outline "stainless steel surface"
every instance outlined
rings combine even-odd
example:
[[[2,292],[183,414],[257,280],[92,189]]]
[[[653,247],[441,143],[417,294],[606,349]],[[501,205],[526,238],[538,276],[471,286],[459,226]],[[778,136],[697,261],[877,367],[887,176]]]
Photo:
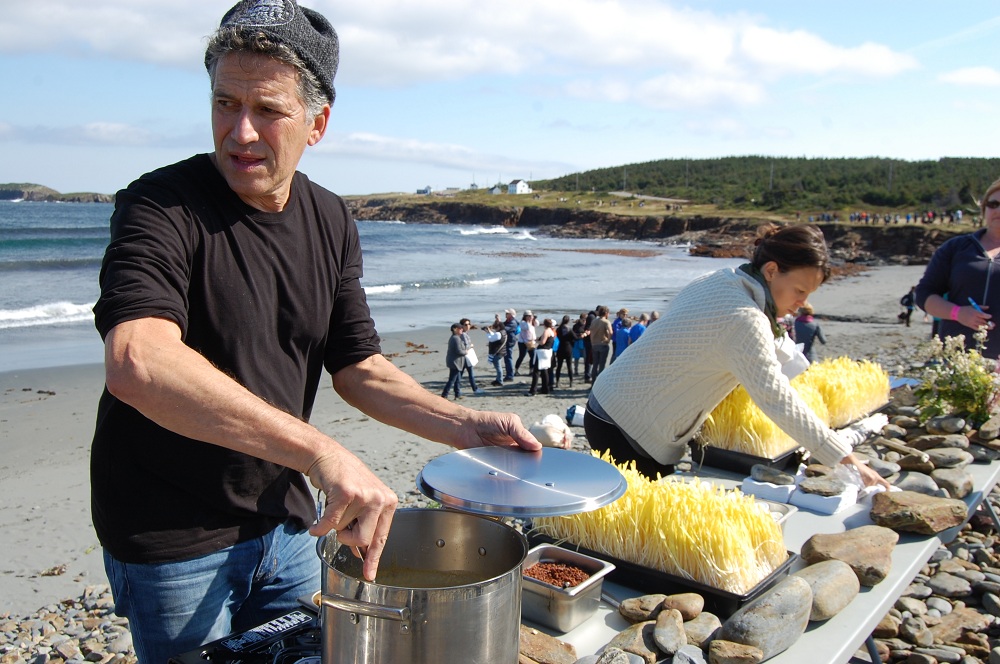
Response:
[[[523,565],[525,570],[539,562],[552,562],[572,565],[581,569],[591,575],[588,579],[572,588],[559,588],[528,576],[523,577],[522,606],[522,617],[560,632],[568,632],[593,615],[599,607],[602,595],[603,578],[616,568],[613,564],[571,550],[548,544],[543,544],[530,549]]]
[[[317,548],[323,564],[321,611],[324,662],[435,664],[442,662],[466,662],[514,664],[518,661],[522,564],[529,550],[524,536],[508,526],[484,517],[441,509],[409,509],[396,512],[375,582],[362,581],[361,564],[348,547],[338,544],[333,533],[319,540]],[[412,586],[382,584],[379,579],[414,579]],[[418,587],[424,574],[434,587]],[[453,585],[444,584],[449,579],[460,580]]]
[[[544,448],[541,452],[533,453],[499,447],[485,447],[448,453],[429,462],[417,476],[417,487],[424,495],[454,509],[478,514],[507,517],[560,516],[587,512],[607,505],[621,497],[627,489],[627,483],[616,467],[588,454],[555,448]]]
[[[755,501],[764,506],[783,529],[789,517],[799,509],[796,506],[784,503],[758,498],[755,497]]]

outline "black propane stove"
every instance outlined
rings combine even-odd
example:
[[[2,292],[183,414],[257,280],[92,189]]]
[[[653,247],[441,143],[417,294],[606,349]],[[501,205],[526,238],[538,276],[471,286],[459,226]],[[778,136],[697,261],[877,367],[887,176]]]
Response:
[[[231,635],[171,658],[169,664],[322,664],[322,635],[317,615],[308,609],[292,610],[284,615],[243,632]]]

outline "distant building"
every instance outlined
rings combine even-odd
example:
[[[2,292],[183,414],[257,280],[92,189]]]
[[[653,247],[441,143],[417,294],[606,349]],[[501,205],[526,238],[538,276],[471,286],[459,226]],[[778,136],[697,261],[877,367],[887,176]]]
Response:
[[[508,194],[529,194],[533,192],[528,182],[518,179],[511,182],[508,186]]]
[[[474,182],[469,186],[469,190],[470,190],[474,191],[479,189],[478,185]]]
[[[504,189],[499,185],[495,185],[488,190],[490,195],[497,195],[501,194],[506,193]]]
[[[432,189],[429,185],[425,187],[417,190],[416,193],[419,194],[428,195],[432,193]]]

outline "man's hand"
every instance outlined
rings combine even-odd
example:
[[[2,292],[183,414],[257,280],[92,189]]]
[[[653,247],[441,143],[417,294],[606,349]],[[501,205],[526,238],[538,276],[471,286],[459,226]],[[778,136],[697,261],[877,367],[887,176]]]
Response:
[[[491,446],[520,448],[527,451],[538,451],[542,449],[542,445],[523,425],[517,414],[488,411],[477,411],[469,410],[457,443],[455,447],[462,449]]]
[[[336,530],[338,542],[360,551],[364,558],[363,571],[364,578],[369,581],[375,581],[379,561],[387,540],[392,519],[398,503],[398,496],[384,484],[353,454],[338,446],[335,450],[326,453],[315,460],[306,473],[313,486],[322,491],[326,497],[323,513],[317,523],[310,528],[310,534],[321,536]]]

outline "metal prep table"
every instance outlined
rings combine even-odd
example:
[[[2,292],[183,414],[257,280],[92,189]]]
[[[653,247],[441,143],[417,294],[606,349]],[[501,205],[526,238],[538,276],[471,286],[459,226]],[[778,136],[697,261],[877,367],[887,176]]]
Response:
[[[892,556],[892,568],[886,579],[872,588],[863,588],[858,596],[841,613],[827,621],[810,624],[805,633],[790,649],[767,661],[774,664],[799,664],[803,662],[846,663],[862,648],[873,630],[939,546],[954,539],[960,529],[956,527],[933,536],[901,534]],[[873,523],[868,515],[870,507],[868,503],[860,503],[833,515],[821,515],[801,508],[789,516],[784,525],[784,537],[787,550],[798,552],[807,539],[816,533],[835,533]],[[570,632],[563,635],[541,627],[539,629],[573,645],[579,656],[595,653],[628,624],[610,604],[602,601],[596,614]],[[987,464],[971,464],[968,469],[974,480],[974,491],[965,498],[970,518],[1000,478],[1000,460]],[[605,593],[618,600],[645,594],[642,589],[625,587],[604,579]],[[707,480],[720,479],[709,476],[709,468],[695,474]],[[734,484],[735,476],[730,475],[723,483]]]

